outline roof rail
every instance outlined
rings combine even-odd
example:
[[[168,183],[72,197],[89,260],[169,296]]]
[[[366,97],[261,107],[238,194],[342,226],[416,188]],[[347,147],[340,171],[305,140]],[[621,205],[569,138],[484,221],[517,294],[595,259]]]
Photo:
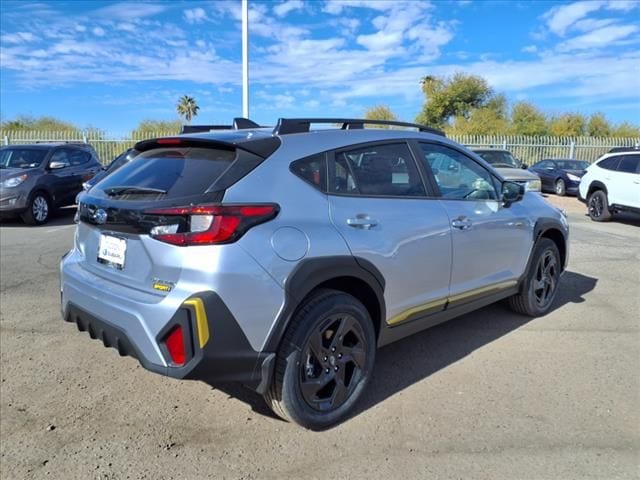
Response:
[[[181,129],[180,134],[208,132],[214,130],[227,130],[231,129],[238,130],[245,129],[260,128],[260,125],[246,118],[240,117],[233,118],[233,124],[229,125],[183,125]]]
[[[610,153],[633,152],[635,152],[640,151],[640,145],[637,144],[633,147],[628,146],[626,147],[616,147],[612,148],[607,152]]]
[[[378,125],[398,126],[402,127],[415,128],[422,132],[426,132],[442,136],[446,135],[440,130],[419,124],[405,122],[386,120],[355,119],[343,118],[279,118],[278,122],[273,132],[274,135],[283,135],[297,133],[304,133],[309,132],[311,124],[341,124],[341,129],[345,130],[356,129],[363,129],[365,124]]]
[[[38,140],[32,143],[39,144],[85,144],[87,143],[81,140],[60,140],[55,139],[51,140]]]

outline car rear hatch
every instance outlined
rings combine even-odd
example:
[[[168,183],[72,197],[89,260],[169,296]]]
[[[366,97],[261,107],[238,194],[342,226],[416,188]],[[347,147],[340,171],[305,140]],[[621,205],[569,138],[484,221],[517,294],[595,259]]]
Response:
[[[76,239],[78,249],[83,253],[82,267],[87,271],[125,287],[152,294],[159,300],[170,291],[181,276],[183,259],[181,247],[192,245],[214,245],[233,241],[246,223],[243,216],[254,215],[249,220],[258,221],[276,213],[277,209],[260,208],[247,211],[247,206],[230,206],[221,204],[225,190],[256,167],[280,144],[276,138],[258,140],[241,146],[229,142],[178,137],[140,142],[135,148],[142,153],[133,160],[99,182],[83,196],[78,208],[79,222]],[[203,262],[216,261],[209,255]],[[272,145],[265,149],[265,140]],[[230,233],[230,223],[235,229]]]

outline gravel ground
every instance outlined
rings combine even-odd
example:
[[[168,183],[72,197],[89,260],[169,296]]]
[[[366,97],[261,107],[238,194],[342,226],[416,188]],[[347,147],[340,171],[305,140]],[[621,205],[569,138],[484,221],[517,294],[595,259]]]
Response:
[[[4,479],[59,478],[147,479],[392,478],[557,479],[589,478],[618,479],[640,478],[640,221],[629,216],[607,224],[594,223],[584,216],[585,209],[575,198],[549,199],[568,211],[572,228],[570,269],[564,276],[554,310],[543,318],[532,320],[512,313],[499,303],[386,347],[379,352],[374,379],[358,412],[351,420],[324,433],[311,433],[271,416],[259,397],[238,387],[176,381],[147,372],[132,359],[122,358],[60,319],[57,262],[73,241],[72,212],[64,212],[50,225],[30,229],[15,221],[4,222],[0,228],[0,477]]]

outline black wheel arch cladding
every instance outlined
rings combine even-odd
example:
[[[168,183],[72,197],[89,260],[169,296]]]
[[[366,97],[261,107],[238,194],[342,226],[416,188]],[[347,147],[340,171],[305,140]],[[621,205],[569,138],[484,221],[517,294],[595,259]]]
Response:
[[[265,344],[264,351],[275,352],[293,316],[304,300],[312,291],[326,283],[339,278],[355,278],[360,282],[364,282],[374,294],[376,311],[379,318],[372,318],[377,333],[385,319],[386,311],[384,296],[385,280],[379,270],[370,262],[362,258],[345,255],[313,258],[301,261],[295,268],[285,281],[285,305],[277,319],[270,335]]]

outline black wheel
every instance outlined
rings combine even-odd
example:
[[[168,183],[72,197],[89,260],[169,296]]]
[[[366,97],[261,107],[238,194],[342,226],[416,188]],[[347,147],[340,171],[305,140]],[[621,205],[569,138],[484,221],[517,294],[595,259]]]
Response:
[[[375,355],[375,331],[368,311],[356,298],[343,292],[332,290],[320,290],[307,301],[294,317],[286,333],[277,356],[275,374],[272,386],[265,398],[275,412],[283,418],[313,430],[324,429],[345,419],[351,412],[371,376]]]
[[[565,196],[566,192],[566,187],[565,183],[563,179],[557,179],[555,183],[555,194],[559,196]]]
[[[593,221],[602,222],[607,221],[611,219],[611,213],[608,206],[608,201],[607,194],[601,190],[596,190],[589,195],[587,203],[588,207],[588,214]]]
[[[41,192],[36,192],[30,200],[28,208],[21,216],[25,223],[31,225],[41,225],[46,223],[50,217],[51,209],[51,203],[47,195]]]
[[[519,313],[535,317],[546,314],[550,309],[556,294],[560,279],[561,263],[559,252],[555,243],[547,238],[541,238],[536,244],[531,263],[523,284],[521,293],[515,295],[509,298],[509,302],[511,309]]]

